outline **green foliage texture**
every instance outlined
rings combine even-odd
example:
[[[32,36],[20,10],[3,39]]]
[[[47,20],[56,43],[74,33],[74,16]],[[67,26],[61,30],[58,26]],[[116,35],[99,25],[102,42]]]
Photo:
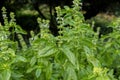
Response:
[[[59,32],[59,36],[53,36],[49,30],[49,20],[43,20],[39,18],[38,17],[38,21],[40,28],[40,32],[38,35],[34,35],[33,31],[32,33],[31,31],[32,38],[30,38],[31,47],[27,48],[21,36],[21,34],[25,34],[25,33],[15,22],[14,14],[12,12],[10,15],[12,20],[8,21],[7,18],[5,8],[3,8],[3,16],[5,25],[0,25],[0,80],[120,80],[120,48],[120,30],[118,26],[120,26],[120,20],[113,21],[111,24],[113,27],[114,31],[111,33],[107,35],[102,36],[99,40],[98,37],[99,32],[95,33],[92,29],[92,27],[84,22],[84,18],[82,13],[79,9],[81,4],[78,0],[74,0],[73,3],[74,3],[73,8],[69,8],[68,6],[65,6],[63,10],[59,7],[56,8],[57,14],[57,18],[59,25],[58,24]],[[19,50],[18,47],[17,42],[15,42],[9,39],[9,35],[16,33],[17,33],[23,48]],[[13,31],[8,31],[12,27]],[[116,73],[113,72],[116,70]],[[68,27],[63,27],[66,26]]]

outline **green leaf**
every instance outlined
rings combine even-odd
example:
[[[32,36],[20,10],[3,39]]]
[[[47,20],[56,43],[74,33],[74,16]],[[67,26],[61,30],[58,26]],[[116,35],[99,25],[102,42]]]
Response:
[[[64,44],[62,47],[63,48],[60,48],[62,52],[66,55],[70,62],[75,66],[76,66],[76,58],[73,52],[71,51],[70,51],[69,47],[65,46]]]
[[[41,69],[37,68],[39,69],[37,69],[35,74],[37,78],[40,77],[41,71]]]
[[[0,80],[4,80],[2,78],[2,74],[0,72]]]
[[[110,79],[114,80],[118,80],[116,79],[115,79],[113,73],[115,72],[113,70],[109,70],[108,75]]]
[[[36,62],[36,57],[35,56],[31,58],[33,59],[30,60],[30,65],[33,66]]]
[[[93,63],[91,64],[95,67],[101,67],[101,65],[100,61],[96,58],[95,57],[92,51],[86,46],[84,46],[84,50],[87,57],[88,62]]]
[[[51,46],[46,46],[48,47],[41,49],[43,50],[39,50],[37,58],[38,56],[38,58],[41,57],[45,57],[50,56],[57,52],[57,49],[56,48]]]
[[[23,30],[20,26],[16,25],[18,26],[16,27],[15,28],[16,33],[28,34],[27,33],[27,32]]]
[[[33,66],[35,67],[28,68],[26,72],[26,73],[30,73],[31,72],[37,68],[37,66]]]
[[[10,80],[11,75],[11,71],[8,69],[7,69],[3,71],[2,75],[2,79],[5,80]]]
[[[52,68],[53,70],[52,64],[49,64],[46,69],[46,76],[47,80],[50,80],[52,73]]]
[[[17,80],[25,76],[21,73],[14,71],[12,71],[12,78],[14,78],[14,80]]]
[[[51,49],[47,50],[47,52],[43,54],[39,54],[38,57],[47,57],[52,55],[58,51],[54,48]]]
[[[51,46],[48,46],[38,51],[38,56],[41,55],[42,55],[47,52],[47,51],[51,49]]]
[[[21,56],[17,56],[16,60],[18,61],[27,62],[27,59],[25,57]]]
[[[64,78],[65,76],[65,80],[78,80],[77,77],[76,73],[74,69],[75,68],[68,66],[70,67],[67,67],[65,74]]]
[[[95,79],[98,80],[112,80],[107,76],[99,76]]]

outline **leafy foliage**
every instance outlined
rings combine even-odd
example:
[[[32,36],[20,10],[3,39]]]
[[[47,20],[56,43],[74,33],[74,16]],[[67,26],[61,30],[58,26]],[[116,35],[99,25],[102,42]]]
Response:
[[[82,13],[79,9],[81,4],[78,0],[74,0],[73,3],[74,3],[73,8],[68,8],[70,7],[66,6],[62,10],[60,7],[56,7],[59,32],[59,36],[53,36],[49,30],[49,21],[38,18],[38,22],[40,27],[40,32],[38,35],[34,35],[33,31],[32,33],[31,31],[31,35],[32,37],[30,39],[31,47],[27,48],[23,42],[24,42],[20,35],[25,33],[15,22],[14,16],[12,12],[11,15],[11,21],[8,21],[4,10],[3,12],[3,16],[5,24],[4,26],[0,24],[0,32],[1,30],[0,37],[0,72],[1,70],[0,76],[0,80],[119,80],[120,76],[119,70],[120,68],[119,60],[120,54],[119,56],[120,50],[119,51],[120,45],[120,35],[119,37],[120,32],[118,28],[119,27],[113,27],[114,31],[111,33],[107,35],[103,35],[99,40],[98,37],[99,32],[95,33],[92,29],[92,27],[84,22],[84,18]],[[19,35],[19,39],[23,45],[23,47],[20,51],[17,47],[17,42],[15,42],[9,39],[9,35],[13,33],[15,32]],[[113,22],[114,26],[118,26],[118,23]],[[13,27],[12,33],[9,29],[10,27]],[[117,70],[118,71],[117,73],[113,73]]]

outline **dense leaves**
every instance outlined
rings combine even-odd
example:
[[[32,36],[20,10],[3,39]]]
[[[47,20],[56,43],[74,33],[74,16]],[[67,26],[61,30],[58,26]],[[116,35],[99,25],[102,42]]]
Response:
[[[119,74],[120,66],[119,62],[120,52],[120,38],[119,33],[120,35],[119,24],[119,19],[118,19],[109,24],[113,26],[113,32],[107,35],[104,35],[99,38],[98,37],[99,32],[94,32],[92,28],[89,24],[84,23],[84,18],[82,13],[79,9],[80,4],[78,0],[74,0],[74,7],[72,8],[65,6],[63,10],[59,7],[56,7],[59,32],[59,36],[53,36],[49,30],[49,21],[47,20],[43,20],[39,18],[38,19],[37,18],[40,29],[40,33],[36,35],[32,31],[31,34],[32,38],[30,38],[30,42],[31,46],[28,48],[24,42],[21,36],[21,34],[25,34],[25,33],[15,22],[13,12],[11,15],[11,19],[12,20],[8,21],[4,10],[4,19],[5,25],[0,25],[0,32],[1,30],[0,37],[0,80],[119,80],[120,78],[120,72]],[[18,48],[18,43],[10,39],[9,36],[15,33],[19,36],[19,40],[22,45],[23,48],[21,49]],[[14,27],[12,31],[8,31],[10,27]]]

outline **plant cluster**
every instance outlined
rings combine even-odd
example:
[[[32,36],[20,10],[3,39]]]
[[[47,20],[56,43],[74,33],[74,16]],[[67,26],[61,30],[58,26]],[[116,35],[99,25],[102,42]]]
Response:
[[[120,66],[119,62],[120,52],[120,39],[119,20],[110,24],[113,25],[113,29],[114,29],[112,33],[105,35],[103,35],[99,40],[98,36],[99,32],[94,32],[92,28],[89,24],[84,23],[84,18],[82,13],[79,9],[81,4],[80,4],[79,0],[74,0],[73,3],[73,8],[66,6],[62,9],[59,7],[56,8],[57,13],[57,17],[59,32],[59,36],[53,36],[49,30],[49,21],[47,20],[43,20],[39,18],[37,19],[39,24],[40,29],[40,33],[36,36],[31,30],[31,36],[30,41],[31,47],[27,48],[21,36],[21,34],[25,34],[25,32],[15,23],[14,14],[12,13],[10,14],[11,18],[10,22],[7,19],[5,9],[3,9],[3,13],[4,23],[6,25],[0,25],[0,80],[119,80],[120,78]],[[17,42],[12,39],[12,40],[9,38],[11,34],[14,39],[14,33],[17,33],[19,40],[23,47],[22,49],[18,49],[18,47]],[[12,26],[12,30],[8,30],[11,28]]]

